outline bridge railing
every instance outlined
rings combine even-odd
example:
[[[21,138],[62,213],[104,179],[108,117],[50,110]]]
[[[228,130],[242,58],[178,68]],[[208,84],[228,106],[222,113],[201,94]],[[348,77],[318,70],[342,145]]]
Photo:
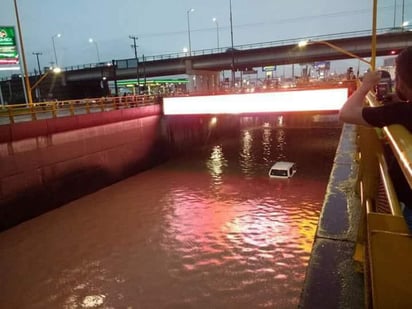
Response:
[[[158,96],[148,95],[128,95],[130,96],[91,98],[74,100],[40,102],[29,105],[25,104],[7,105],[0,108],[0,124],[12,124],[17,122],[30,121],[41,119],[53,118],[108,111],[151,105],[160,103]]]
[[[401,205],[395,190],[397,183],[393,183],[393,178],[388,169],[389,158],[385,149],[390,151],[402,169],[404,175],[412,189],[412,134],[401,125],[392,125],[381,129],[359,127],[358,133],[359,155],[359,165],[358,186],[363,214],[359,231],[355,260],[362,261],[364,266],[365,284],[368,307],[379,308],[406,308],[411,307],[412,303],[410,292],[412,273],[412,266],[410,262],[412,255],[412,235],[402,214]],[[379,104],[373,94],[369,94],[367,98],[368,104],[374,106]],[[412,201],[402,201],[408,204]]]

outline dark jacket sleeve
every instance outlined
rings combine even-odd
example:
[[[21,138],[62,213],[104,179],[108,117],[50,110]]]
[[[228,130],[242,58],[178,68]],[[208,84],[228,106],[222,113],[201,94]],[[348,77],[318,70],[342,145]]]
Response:
[[[406,127],[410,131],[412,132],[412,104],[403,102],[398,102],[394,103],[390,103],[377,107],[365,107],[362,111],[362,116],[366,122],[373,126],[378,127],[382,127],[387,126],[393,124],[400,124]]]

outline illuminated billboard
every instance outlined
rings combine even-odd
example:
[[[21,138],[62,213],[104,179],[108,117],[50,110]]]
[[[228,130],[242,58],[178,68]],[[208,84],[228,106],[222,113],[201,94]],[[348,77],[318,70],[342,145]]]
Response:
[[[277,112],[308,111],[335,111],[339,110],[348,97],[348,88],[334,88],[332,89],[300,90],[288,91],[240,94],[204,96],[166,97],[163,100],[163,110],[165,115],[212,114],[231,114]]]
[[[4,65],[17,64],[19,63],[18,49],[17,48],[15,30],[13,26],[0,26],[0,65]]]

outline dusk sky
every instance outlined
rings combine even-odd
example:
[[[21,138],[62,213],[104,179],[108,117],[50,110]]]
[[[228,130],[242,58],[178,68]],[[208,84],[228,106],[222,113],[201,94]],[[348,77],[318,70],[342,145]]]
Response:
[[[229,0],[152,0],[148,1],[130,0],[115,1],[99,0],[17,0],[27,63],[30,73],[38,66],[34,52],[42,52],[39,57],[41,66],[49,66],[54,59],[52,37],[60,32],[61,37],[54,39],[59,66],[63,67],[97,62],[97,50],[102,62],[117,59],[134,58],[134,51],[130,35],[138,37],[138,57],[182,52],[183,48],[188,46],[188,29],[187,22],[188,10],[195,9],[189,14],[192,51],[217,47],[217,33],[219,33],[219,44],[221,48],[230,47],[230,19]],[[250,44],[288,39],[307,38],[314,36],[354,31],[371,30],[373,0],[232,0],[233,31],[234,45]],[[404,22],[412,18],[412,0],[379,0],[378,5],[378,28],[398,26],[402,23],[402,8],[404,8]],[[13,0],[1,0],[0,26],[17,25]],[[88,38],[92,38],[96,43],[90,43]],[[211,20],[217,18],[217,25]]]

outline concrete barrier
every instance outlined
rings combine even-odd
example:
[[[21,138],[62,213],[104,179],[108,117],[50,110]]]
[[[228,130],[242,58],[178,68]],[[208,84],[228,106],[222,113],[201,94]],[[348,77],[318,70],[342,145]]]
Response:
[[[95,191],[150,167],[162,159],[161,150],[161,117],[159,104],[133,109],[127,109],[108,112],[34,121],[0,126],[0,230],[4,230],[33,217],[60,206],[72,200]]]

